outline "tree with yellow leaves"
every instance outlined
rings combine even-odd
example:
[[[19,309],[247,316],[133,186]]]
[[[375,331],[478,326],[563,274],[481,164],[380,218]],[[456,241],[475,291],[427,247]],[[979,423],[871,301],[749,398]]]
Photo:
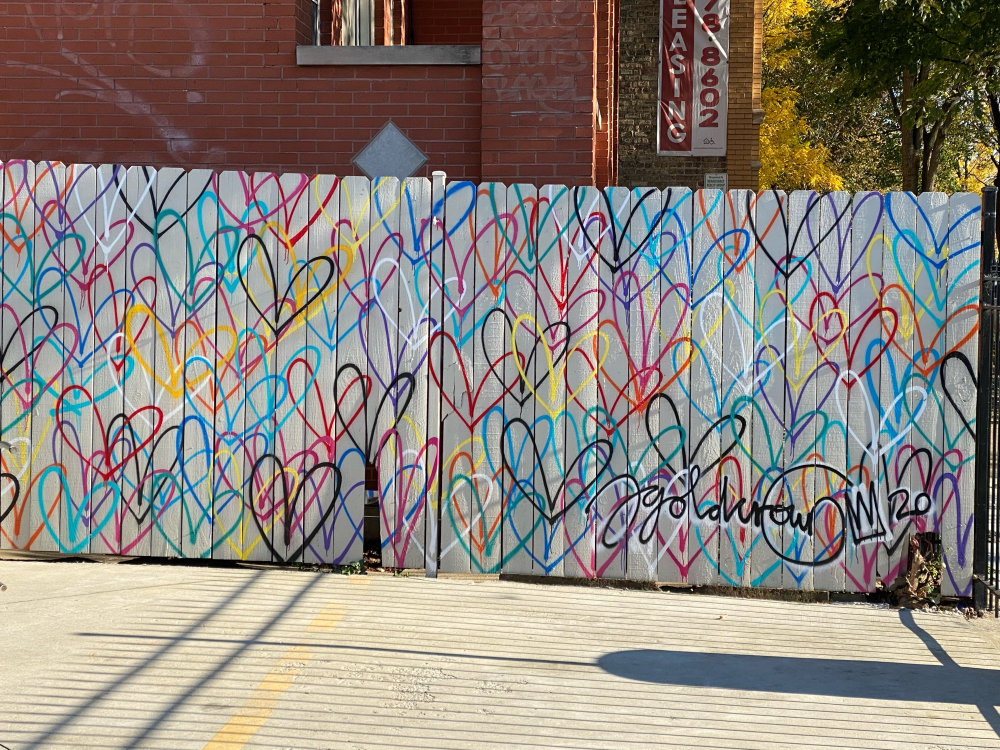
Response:
[[[796,107],[798,94],[789,87],[763,89],[762,102],[766,115],[761,129],[759,182],[762,188],[797,189],[810,189],[824,191],[843,190],[844,182],[832,166],[829,150],[824,145],[811,145],[808,126],[798,113]]]
[[[809,0],[766,0],[763,11],[765,86],[762,92],[764,119],[760,135],[760,162],[759,183],[762,188],[833,190],[843,189],[845,183],[833,166],[829,149],[822,145],[812,145],[810,127],[798,112],[799,93],[791,86],[767,85],[767,81],[776,77],[772,73],[787,70],[792,64],[797,54],[792,44],[796,33],[795,23],[810,11]]]

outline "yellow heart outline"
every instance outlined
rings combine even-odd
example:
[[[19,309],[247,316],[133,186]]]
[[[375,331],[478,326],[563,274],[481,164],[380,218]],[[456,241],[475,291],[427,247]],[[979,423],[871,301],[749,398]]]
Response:
[[[511,350],[515,364],[521,377],[527,388],[554,420],[565,411],[565,406],[553,408],[556,404],[559,388],[565,375],[567,365],[574,352],[578,351],[590,340],[596,338],[605,344],[603,356],[598,352],[598,361],[595,366],[582,381],[575,390],[569,390],[567,385],[566,402],[573,400],[596,376],[606,359],[610,350],[610,342],[607,334],[599,330],[588,333],[577,341],[576,345],[568,349],[557,375],[551,349],[546,340],[541,326],[533,315],[525,313],[517,318],[511,328]],[[541,343],[549,375],[549,383],[548,387],[550,400],[546,402],[526,374],[517,350],[516,331],[524,321],[532,321],[538,336],[537,341]]]
[[[828,360],[830,353],[844,340],[850,324],[848,314],[839,307],[827,311],[820,316],[802,339],[803,344],[800,348],[798,338],[792,343],[793,351],[793,372],[797,373],[800,371],[807,346],[815,341],[815,334],[820,324],[827,318],[833,315],[841,316],[842,328],[841,332],[827,348],[819,351],[815,365],[798,379],[791,377],[786,369],[785,372],[786,380],[797,394],[802,385],[822,364]],[[789,319],[794,319],[789,309]]]

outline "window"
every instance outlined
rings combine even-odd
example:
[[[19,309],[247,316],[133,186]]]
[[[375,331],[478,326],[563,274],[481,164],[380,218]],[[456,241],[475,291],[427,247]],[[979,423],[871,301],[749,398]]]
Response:
[[[372,46],[375,42],[375,27],[374,0],[339,0],[340,10],[340,39],[333,42],[345,46]]]
[[[409,42],[409,35],[405,32],[410,0],[313,0],[313,43],[352,47],[405,45]]]
[[[479,65],[481,58],[482,0],[312,0],[312,19],[304,18],[302,31],[311,38],[311,44],[300,44],[295,52],[298,65]],[[303,3],[302,8],[308,12],[309,6]]]

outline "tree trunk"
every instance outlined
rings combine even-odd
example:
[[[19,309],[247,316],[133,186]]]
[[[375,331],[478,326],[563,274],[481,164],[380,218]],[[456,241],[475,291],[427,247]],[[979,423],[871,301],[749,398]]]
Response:
[[[931,144],[934,139],[934,135],[933,131],[928,131],[926,127],[921,127],[919,135],[921,144],[920,161],[920,178],[918,182],[918,192],[924,192],[931,191],[934,180],[931,162],[932,149]]]
[[[902,72],[902,86],[901,93],[896,110],[897,117],[899,121],[901,140],[901,173],[902,191],[919,192],[920,166],[920,158],[919,129],[913,126],[907,126],[907,111],[914,82],[914,74],[907,72]]]
[[[925,141],[923,159],[925,167],[921,188],[924,191],[934,191],[936,183],[936,176],[940,163],[941,152],[957,106],[957,101],[947,106],[947,111],[944,115],[933,127],[927,135]]]
[[[994,141],[993,146],[1000,154],[1000,93],[988,93],[988,98]],[[1000,164],[997,164],[998,170],[996,177],[994,179],[994,185],[1000,188]],[[991,75],[995,76],[998,72],[994,70]]]
[[[920,133],[918,128],[912,127],[907,127],[905,123],[900,121],[902,143],[901,166],[902,190],[916,193],[920,191],[921,163]]]
[[[935,127],[936,134],[932,134],[925,148],[924,162],[926,166],[922,181],[921,191],[927,192],[931,192],[935,190],[936,182],[936,175],[940,161],[940,151],[943,144],[943,129],[939,130]]]

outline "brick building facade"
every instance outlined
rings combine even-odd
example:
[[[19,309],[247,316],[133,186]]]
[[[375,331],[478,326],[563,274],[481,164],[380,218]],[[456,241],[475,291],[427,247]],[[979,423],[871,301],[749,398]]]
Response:
[[[390,119],[429,157],[422,174],[441,168],[453,179],[585,184],[700,184],[705,172],[729,172],[730,187],[756,187],[761,0],[732,0],[728,156],[723,158],[667,157],[656,155],[658,0],[480,0],[375,0],[372,46],[339,46],[345,0],[319,6],[318,40],[312,0],[161,0],[125,2],[7,2],[0,47],[3,57],[0,157],[277,171],[358,173],[351,160]]]
[[[620,183],[628,186],[669,184],[702,187],[705,173],[727,173],[730,188],[757,188],[760,122],[763,116],[760,100],[762,29],[762,0],[731,0],[731,19],[729,39],[729,73],[727,142],[729,148],[725,157],[658,156],[656,145],[656,120],[658,101],[658,52],[660,0],[619,0],[621,22],[620,39],[618,131],[618,163]]]

